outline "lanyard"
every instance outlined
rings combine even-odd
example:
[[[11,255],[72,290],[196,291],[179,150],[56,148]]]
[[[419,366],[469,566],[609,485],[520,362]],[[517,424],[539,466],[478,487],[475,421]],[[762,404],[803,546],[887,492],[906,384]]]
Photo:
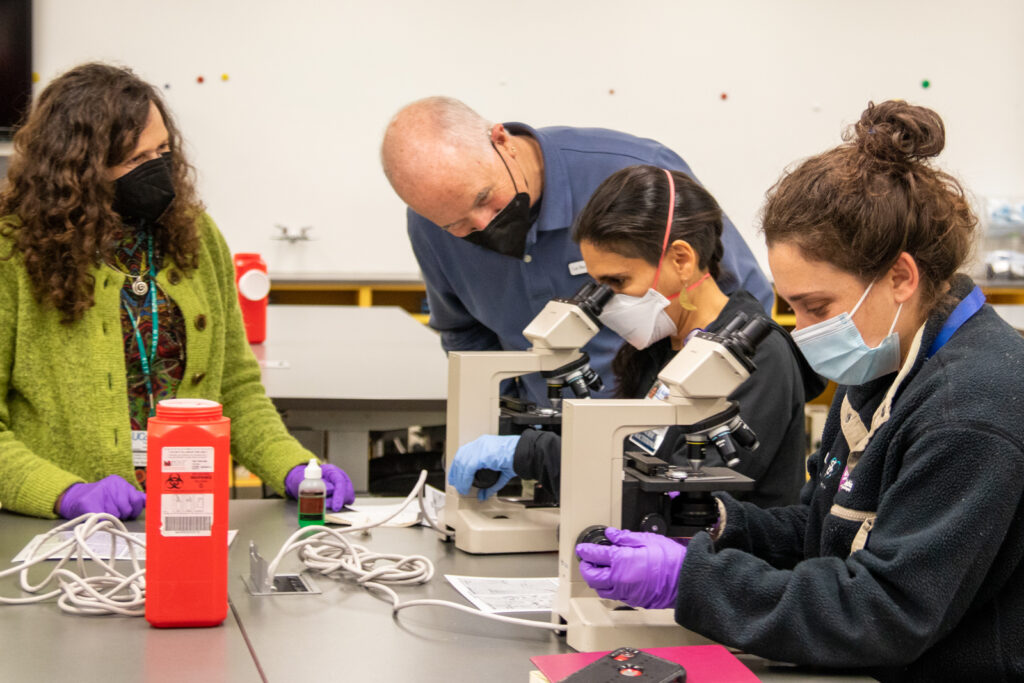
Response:
[[[949,340],[959,327],[981,309],[985,302],[985,297],[979,287],[975,286],[973,290],[960,302],[947,319],[928,351],[927,358],[931,357]]]
[[[155,268],[152,233],[147,235],[148,244],[147,249],[149,275],[149,289],[146,296],[151,308],[152,326],[151,343],[148,353],[141,335],[138,322],[130,307],[125,299],[125,293],[122,288],[122,303],[128,315],[133,328],[140,355],[140,359],[150,406],[150,417],[155,416],[155,403],[152,376],[152,368],[155,364],[159,332],[159,321],[155,277]]]

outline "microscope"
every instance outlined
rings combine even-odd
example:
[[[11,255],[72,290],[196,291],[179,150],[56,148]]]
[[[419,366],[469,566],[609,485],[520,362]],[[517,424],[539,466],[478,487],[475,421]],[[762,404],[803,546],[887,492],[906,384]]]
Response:
[[[482,435],[500,433],[499,423],[523,425],[550,425],[559,423],[563,388],[569,387],[577,398],[589,398],[590,391],[602,388],[600,377],[589,367],[589,356],[580,349],[600,330],[598,316],[613,293],[607,286],[589,282],[569,299],[556,298],[550,301],[522,332],[533,345],[527,351],[450,352],[447,412],[445,467],[446,474],[459,447]],[[450,485],[446,485],[444,523],[455,531],[455,546],[464,551],[478,554],[553,551],[558,548],[557,533],[559,514],[553,496],[537,504],[532,501],[500,499],[497,495],[481,503],[474,493],[463,497]],[[540,372],[547,383],[551,408],[539,408],[521,403],[511,406],[501,398],[501,381],[532,372]],[[473,485],[485,489],[496,482],[498,473],[491,470],[480,470]]]
[[[702,466],[709,451],[717,451],[728,465],[736,455],[736,444],[756,449],[756,437],[740,418],[737,405],[727,398],[755,369],[752,359],[757,345],[771,332],[766,318],[738,315],[718,335],[699,331],[658,375],[669,391],[667,399],[564,401],[562,428],[561,531],[559,539],[559,585],[553,617],[567,623],[567,644],[579,651],[613,650],[624,642],[640,647],[706,644],[712,642],[675,624],[672,609],[654,610],[635,609],[598,597],[582,580],[575,551],[576,543],[603,541],[603,527],[610,526],[686,537],[710,526],[718,516],[711,490],[750,490],[754,481],[728,469]],[[631,433],[668,425],[684,426],[687,465],[674,465],[638,454],[624,454],[623,441]]]

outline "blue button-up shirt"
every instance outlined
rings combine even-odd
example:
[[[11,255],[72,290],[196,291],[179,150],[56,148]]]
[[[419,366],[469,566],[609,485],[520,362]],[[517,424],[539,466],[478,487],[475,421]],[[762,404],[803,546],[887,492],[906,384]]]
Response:
[[[582,255],[571,234],[573,222],[600,183],[613,173],[630,165],[647,164],[693,175],[687,164],[675,153],[655,141],[604,129],[560,127],[534,129],[518,122],[504,125],[514,135],[528,134],[539,142],[544,160],[544,182],[540,212],[527,237],[525,256],[522,260],[491,251],[450,234],[413,211],[408,211],[408,233],[426,285],[431,327],[440,332],[444,350],[526,350],[530,345],[521,332],[551,298],[572,296],[590,278],[582,268]],[[727,295],[741,287],[755,296],[770,313],[773,293],[754,256],[731,221],[723,216],[723,256],[718,284]],[[594,395],[607,398],[613,391],[612,359],[624,340],[605,327],[583,348],[590,355],[591,365],[605,381],[607,389]],[[538,374],[523,377],[528,399],[546,406],[546,386]]]

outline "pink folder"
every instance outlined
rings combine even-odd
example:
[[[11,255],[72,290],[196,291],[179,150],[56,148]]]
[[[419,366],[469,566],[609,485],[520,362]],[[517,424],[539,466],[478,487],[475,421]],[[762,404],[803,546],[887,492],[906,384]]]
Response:
[[[681,664],[687,671],[687,683],[756,683],[760,680],[741,662],[724,647],[719,645],[640,648],[653,655]],[[607,653],[608,651],[534,656],[530,660],[543,675],[552,683],[556,683]]]

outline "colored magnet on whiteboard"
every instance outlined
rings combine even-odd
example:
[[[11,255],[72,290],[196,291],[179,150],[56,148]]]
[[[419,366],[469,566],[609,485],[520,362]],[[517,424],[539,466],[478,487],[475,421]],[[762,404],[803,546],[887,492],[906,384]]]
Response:
[[[204,83],[205,80],[204,77],[200,75],[200,76],[197,77],[196,82],[200,84]]]
[[[36,72],[32,72],[31,77],[31,82],[36,83],[40,81],[40,77],[38,73]]]
[[[227,73],[223,73],[221,76],[221,81],[223,81],[225,82],[229,80],[229,76]]]
[[[720,96],[720,99],[724,101],[725,99],[726,101],[728,97],[727,93],[723,92]]]
[[[608,94],[610,95],[614,95],[615,93],[615,89],[611,88],[613,89],[609,89]]]
[[[925,79],[926,80],[922,80],[921,85],[922,88],[927,89],[929,88],[931,84],[929,80]]]
[[[171,88],[171,84],[169,83],[165,83],[164,85],[164,89],[167,90],[168,90]]]

